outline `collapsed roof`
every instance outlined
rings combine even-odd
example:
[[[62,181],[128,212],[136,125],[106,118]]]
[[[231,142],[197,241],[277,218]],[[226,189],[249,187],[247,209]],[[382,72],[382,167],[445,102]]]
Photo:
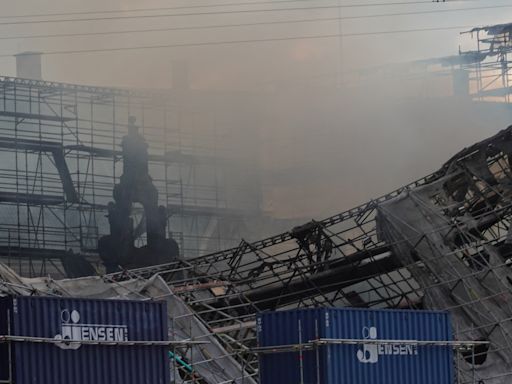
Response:
[[[191,260],[179,260],[169,264],[128,271],[99,278],[56,281],[44,280],[45,288],[41,289],[41,281],[22,280],[11,273],[2,272],[4,291],[21,289],[25,293],[85,294],[79,290],[69,290],[68,285],[91,288],[95,296],[103,290],[126,291],[126,286],[136,286],[143,298],[172,297],[171,310],[186,312],[198,329],[197,337],[207,337],[218,350],[208,352],[210,364],[228,357],[224,376],[238,383],[257,375],[257,357],[250,351],[255,344],[255,314],[260,311],[313,306],[349,306],[387,308],[447,309],[452,313],[457,340],[490,340],[490,347],[477,351],[474,363],[462,356],[459,364],[461,381],[475,376],[486,383],[508,383],[512,374],[512,274],[509,266],[512,253],[512,231],[510,227],[512,208],[512,126],[494,136],[462,150],[442,166],[437,172],[370,202],[320,221],[312,221],[287,232],[252,243],[242,241],[238,247]],[[208,370],[198,373],[206,383],[215,382],[206,372],[217,372],[217,368],[208,366]]]

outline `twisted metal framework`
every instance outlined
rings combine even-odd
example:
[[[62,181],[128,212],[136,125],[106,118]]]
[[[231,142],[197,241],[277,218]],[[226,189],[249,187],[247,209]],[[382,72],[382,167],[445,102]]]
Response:
[[[203,321],[252,374],[257,373],[257,358],[249,351],[255,344],[255,314],[260,311],[324,305],[341,306],[448,309],[452,312],[456,337],[460,340],[488,340],[491,346],[477,350],[475,364],[462,358],[459,375],[462,383],[470,379],[474,368],[479,379],[486,383],[507,383],[512,375],[512,274],[509,268],[512,241],[509,226],[512,210],[512,126],[495,136],[465,149],[452,158],[437,172],[368,203],[320,221],[313,221],[290,231],[253,243],[241,242],[238,247],[199,258],[110,276],[114,280],[130,277],[147,278],[156,273],[165,279],[176,294],[189,304]]]

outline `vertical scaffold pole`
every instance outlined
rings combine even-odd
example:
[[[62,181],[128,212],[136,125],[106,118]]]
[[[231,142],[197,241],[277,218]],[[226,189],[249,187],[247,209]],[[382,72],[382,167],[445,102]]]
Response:
[[[320,384],[320,361],[319,348],[317,344],[315,348],[316,350],[316,368],[317,384]],[[318,340],[320,339],[319,334],[318,321],[319,320],[315,319],[315,339]]]
[[[475,361],[475,346],[473,345],[471,346],[472,354],[472,383],[475,384],[476,384],[476,378]]]
[[[304,384],[304,378],[303,363],[303,359],[302,340],[302,333],[301,320],[299,320],[298,323],[299,346],[299,356],[300,376],[300,384]]]
[[[12,343],[10,340],[8,343],[8,382],[12,384],[13,382],[13,374],[12,347]],[[11,315],[10,310],[7,310],[7,335],[11,337]]]

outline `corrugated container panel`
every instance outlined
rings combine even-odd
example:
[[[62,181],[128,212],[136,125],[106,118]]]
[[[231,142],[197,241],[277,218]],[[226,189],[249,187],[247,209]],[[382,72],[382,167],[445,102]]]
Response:
[[[163,341],[168,340],[166,303],[117,300],[98,300],[52,297],[8,297],[0,300],[0,334],[7,334],[8,315],[10,319],[10,335],[46,338],[61,338],[75,340],[136,341]],[[48,344],[24,342],[15,342],[13,346],[12,358],[13,362],[15,384],[169,384],[169,364],[166,346],[119,346]],[[7,366],[3,359],[0,363],[0,371],[5,373]],[[7,352],[5,345],[0,350],[2,358]]]
[[[258,342],[261,347],[295,344],[299,344],[299,321],[301,326],[301,339],[302,343],[322,337],[320,330],[325,314],[325,309],[310,309],[306,310],[298,310],[271,312],[259,314],[257,320]],[[300,358],[299,353],[277,353],[260,356],[260,378],[261,384],[288,383],[301,383]],[[317,366],[316,351],[304,351],[302,357],[304,383],[317,383],[316,377],[319,370]],[[322,383],[326,383],[325,378],[326,371],[321,368]]]
[[[260,374],[261,384],[303,383],[310,384],[454,384],[453,357],[453,350],[447,346],[378,345],[368,344],[352,345],[328,344],[317,349],[303,352],[301,360],[298,352],[262,354],[260,358]],[[299,344],[299,334],[303,343],[320,338],[335,339],[359,339],[443,341],[452,341],[451,321],[448,312],[397,310],[372,310],[345,308],[317,308],[263,313],[258,316],[257,324],[259,345],[263,347]]]

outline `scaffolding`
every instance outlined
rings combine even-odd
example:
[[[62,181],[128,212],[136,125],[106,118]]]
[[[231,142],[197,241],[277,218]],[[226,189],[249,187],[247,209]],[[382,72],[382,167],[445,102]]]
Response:
[[[456,384],[477,384],[475,365],[474,363],[471,374],[471,378],[467,381],[463,381],[459,372],[457,362],[461,358],[461,354],[468,356],[473,363],[476,358],[476,348],[482,346],[487,347],[490,342],[480,341],[467,341],[409,340],[375,339],[371,340],[367,339],[330,339],[316,338],[318,339],[308,340],[296,344],[276,345],[253,348],[253,351],[260,356],[268,354],[272,355],[284,353],[289,354],[296,354],[299,361],[300,384],[304,384],[304,368],[303,364],[304,356],[304,352],[311,351],[316,351],[313,360],[310,354],[309,364],[313,364],[317,369],[317,375],[315,384],[322,384],[320,373],[321,362],[318,350],[330,346],[354,346],[374,345],[378,347],[392,346],[396,346],[400,347],[407,346],[420,350],[424,348],[435,348],[440,351],[450,349],[455,352],[453,364],[456,377]],[[297,339],[300,340],[300,334]]]
[[[417,60],[408,62],[373,66],[356,72],[354,79],[354,86],[366,83],[373,87],[383,81],[386,87],[391,87],[398,81],[421,85],[413,88],[414,92],[413,97],[426,95],[436,97],[453,97],[457,100],[496,103],[511,103],[512,86],[510,53],[512,53],[512,23],[475,27],[467,31],[460,32],[460,36],[469,36],[468,40],[463,43],[468,44],[469,49],[459,48],[459,52],[454,55]]]
[[[453,79],[455,88],[472,95],[473,100],[510,103],[512,90],[511,86],[509,54],[512,52],[512,46],[511,42],[512,34],[512,23],[480,27],[476,27],[462,34],[470,34],[475,44],[474,49],[467,51],[460,52],[458,70],[453,71]]]
[[[25,296],[80,297],[102,299],[151,300],[166,301],[168,314],[168,336],[170,341],[160,342],[143,341],[137,342],[129,341],[118,343],[104,342],[105,348],[114,345],[123,345],[156,344],[169,346],[169,356],[171,383],[180,384],[192,383],[203,384],[256,384],[257,372],[249,373],[244,365],[238,363],[236,357],[245,353],[238,351],[229,351],[225,349],[223,340],[203,323],[200,317],[195,313],[182,300],[158,275],[147,279],[139,278],[120,281],[95,276],[76,279],[55,280],[51,278],[24,278],[0,263],[0,295]],[[24,335],[1,335],[0,342],[13,343],[19,342],[60,344],[60,340],[28,337]],[[69,340],[65,343],[94,344],[98,341]]]
[[[2,218],[0,225],[0,259],[25,276],[69,275],[68,266],[76,262],[76,255],[83,256],[101,271],[97,250],[98,239],[109,232],[105,206],[112,200],[112,190],[122,172],[121,139],[127,133],[128,118],[133,115],[149,146],[149,172],[159,192],[159,204],[164,205],[170,214],[168,221],[168,235],[179,243],[182,257],[193,257],[219,250],[233,245],[244,217],[257,211],[259,203],[240,186],[239,196],[250,196],[233,204],[227,197],[229,185],[230,163],[224,155],[227,151],[221,137],[226,133],[216,126],[208,113],[186,109],[172,92],[154,92],[83,86],[15,78],[0,77],[0,210]],[[133,216],[136,223],[143,221],[142,208],[135,206]],[[142,229],[135,245],[142,246],[146,240]],[[198,120],[212,122],[198,128]]]
[[[456,340],[466,340],[476,346],[469,354],[461,353],[458,362],[461,382],[481,381],[496,384],[509,383],[512,372],[512,232],[512,126],[496,135],[459,152],[434,173],[381,197],[323,220],[312,221],[283,233],[255,242],[240,241],[238,246],[194,258],[181,259],[169,264],[133,270],[106,276],[100,280],[114,286],[130,282],[145,284],[156,276],[166,284],[151,294],[145,290],[138,290],[141,299],[173,298],[172,308],[185,303],[186,310],[174,319],[186,319],[185,324],[194,324],[202,337],[216,341],[217,354],[182,351],[199,368],[192,380],[209,383],[218,382],[208,377],[213,364],[232,366],[236,372],[231,379],[241,383],[258,375],[255,316],[260,311],[319,306],[385,308],[444,309],[452,312]],[[44,104],[37,108],[21,100],[32,99],[30,93],[22,98],[16,90],[16,103],[8,103],[21,80],[6,79],[4,87],[8,95],[2,117],[1,145],[12,158],[5,157],[2,180],[17,180],[6,184],[1,201],[4,217],[13,219],[0,227],[7,250],[6,260],[21,259],[20,254],[60,251],[67,256],[68,249],[93,256],[96,233],[105,228],[104,209],[119,171],[118,144],[126,129],[128,115],[136,115],[146,139],[151,143],[153,123],[149,121],[159,115],[154,110],[163,97],[110,89],[103,97],[100,89],[89,91],[55,84],[57,91],[32,91],[59,100],[85,92],[88,96],[80,113],[63,102]],[[206,207],[210,213],[220,211],[226,216],[237,216],[232,207],[205,203],[208,195],[185,193],[185,170],[202,163],[186,152],[183,132],[176,147],[169,151],[171,141],[157,141],[151,148],[151,173],[159,189],[170,188],[160,196],[170,197],[167,203],[183,217]],[[66,292],[65,283],[47,281],[49,292]],[[171,234],[180,241],[176,233],[181,233],[187,250],[185,232],[177,230]],[[15,289],[18,283],[14,277],[6,286]],[[169,169],[176,168],[178,177],[168,176]],[[61,115],[54,113],[55,105],[62,105]],[[62,162],[63,156],[68,169],[54,165]],[[146,100],[143,108],[133,100]],[[114,112],[115,119],[102,116]],[[207,227],[198,220],[196,228]],[[45,130],[36,129],[44,121]],[[195,196],[189,206],[187,196]],[[190,181],[199,178],[196,171]],[[165,115],[170,122],[172,111]],[[176,133],[170,127],[166,134]]]
[[[260,241],[249,243],[243,241],[237,247],[195,259],[113,275],[111,279],[145,278],[157,273],[224,343],[250,374],[256,374],[258,367],[257,357],[252,351],[256,344],[255,314],[261,311],[322,306],[342,307],[443,309],[452,312],[456,340],[484,341],[490,344],[475,347],[474,364],[471,356],[462,354],[459,363],[462,382],[471,382],[473,375],[484,382],[507,383],[512,375],[512,275],[510,268],[512,257],[512,238],[510,226],[512,211],[512,126],[498,134],[463,150],[450,159],[439,171],[370,202],[320,221],[314,221]]]

